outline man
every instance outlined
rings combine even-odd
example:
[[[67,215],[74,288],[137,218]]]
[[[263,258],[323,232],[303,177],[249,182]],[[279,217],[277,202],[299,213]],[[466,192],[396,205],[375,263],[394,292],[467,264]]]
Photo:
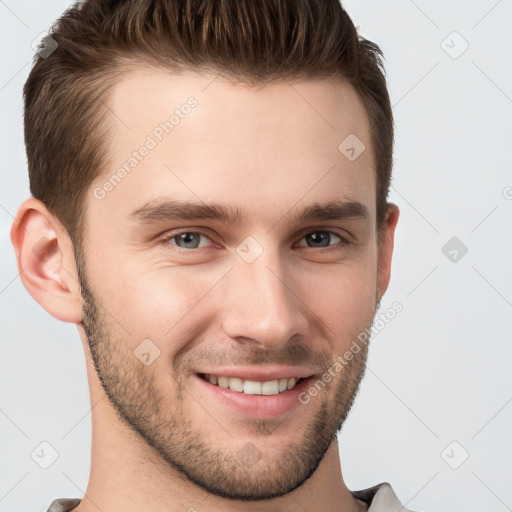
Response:
[[[352,405],[365,370],[369,341],[360,334],[368,332],[389,283],[394,234],[400,211],[387,201],[392,166],[393,120],[378,46],[361,38],[337,0],[200,0],[129,0],[122,2],[89,0],[71,7],[47,36],[25,86],[25,134],[32,196],[21,205],[11,232],[22,280],[31,295],[55,318],[76,324],[85,350],[92,408],[92,455],[90,480],[84,497],[54,500],[48,511],[292,511],[405,511],[389,484],[383,483],[362,491],[349,491],[342,477],[336,437]]]

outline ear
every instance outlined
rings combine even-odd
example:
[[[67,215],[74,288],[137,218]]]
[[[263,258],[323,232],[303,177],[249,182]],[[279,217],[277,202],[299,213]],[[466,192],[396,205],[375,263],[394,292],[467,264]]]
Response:
[[[82,301],[75,262],[72,243],[67,232],[60,222],[52,215],[41,201],[31,197],[23,202],[18,211],[10,232],[11,240],[15,250],[18,269],[23,284],[34,299],[49,313],[56,318],[64,322],[77,323],[81,322],[82,316]]]
[[[388,288],[391,272],[391,264],[394,245],[394,235],[399,216],[399,209],[397,205],[390,203],[388,206],[386,220],[380,234],[378,253],[377,282],[377,286],[378,300],[380,300]]]

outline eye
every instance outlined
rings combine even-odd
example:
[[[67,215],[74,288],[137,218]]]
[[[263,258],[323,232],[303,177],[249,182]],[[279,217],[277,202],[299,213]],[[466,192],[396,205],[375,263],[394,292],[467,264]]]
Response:
[[[172,234],[166,237],[164,241],[166,243],[170,243],[182,249],[195,249],[203,247],[208,244],[201,244],[201,236],[203,239],[210,240],[207,236],[199,232],[180,232],[182,233]],[[177,243],[173,243],[174,239]]]
[[[338,244],[343,247],[344,246],[349,245],[349,241],[338,234],[332,231],[326,230],[321,231],[315,231],[307,234],[300,240],[305,240],[314,245],[310,245],[309,247],[316,248],[320,248],[329,247],[333,245],[329,242],[332,242],[334,236],[334,238],[339,240]],[[304,246],[302,243],[298,245]]]
[[[185,251],[189,250],[192,251],[196,249],[207,247],[210,238],[203,233],[199,232],[183,231],[185,232],[173,233],[167,235],[162,239],[162,243],[173,245]],[[317,248],[333,247],[338,245],[340,249],[351,244],[348,240],[333,231],[327,230],[319,230],[308,233],[300,239],[305,240],[307,244],[306,247]],[[304,244],[299,243],[298,245],[304,247]],[[335,243],[333,244],[333,238]]]

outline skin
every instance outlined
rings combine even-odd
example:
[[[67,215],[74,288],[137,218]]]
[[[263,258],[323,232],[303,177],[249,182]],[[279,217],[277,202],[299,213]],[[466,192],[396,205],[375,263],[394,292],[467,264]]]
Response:
[[[379,247],[376,228],[376,176],[367,115],[357,94],[346,82],[331,80],[285,81],[252,88],[203,74],[173,75],[163,70],[140,68],[127,72],[108,99],[109,165],[88,191],[82,267],[79,275],[68,233],[41,202],[31,197],[22,204],[10,232],[23,282],[33,297],[54,317],[77,325],[86,357],[92,409],[92,455],[89,485],[77,511],[220,511],[365,510],[343,482],[336,436],[349,410],[365,370],[365,347],[306,404],[298,403],[279,416],[254,418],[231,409],[208,391],[196,372],[224,367],[275,369],[289,364],[307,369],[316,381],[372,321],[389,283],[394,234],[399,215],[397,205],[390,205]],[[158,197],[237,206],[245,218],[236,226],[212,219],[141,222],[129,220],[132,212]],[[101,200],[93,194],[141,146],[152,131],[192,95],[198,105]],[[306,206],[331,200],[356,201],[366,206],[369,216],[295,223],[290,215]],[[337,148],[349,134],[355,134],[367,147],[355,161],[349,161]],[[248,236],[256,241],[262,253],[250,264],[237,251]],[[142,340],[149,340],[155,359],[147,366],[134,354]],[[179,231],[193,234],[184,242],[169,236]],[[346,246],[336,234],[350,241]]]

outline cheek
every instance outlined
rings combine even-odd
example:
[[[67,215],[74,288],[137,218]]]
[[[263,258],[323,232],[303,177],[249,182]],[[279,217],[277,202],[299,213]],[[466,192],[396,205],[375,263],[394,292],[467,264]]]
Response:
[[[303,273],[300,278],[300,288],[298,294],[315,317],[321,319],[322,324],[326,326],[325,336],[334,345],[347,344],[371,324],[375,313],[376,291],[376,271],[370,257],[368,261],[362,260],[357,263],[352,262],[323,269],[317,272]]]
[[[208,294],[225,272],[221,269],[201,269],[191,266],[185,267],[159,266],[143,268],[128,264],[124,265],[118,264],[109,272],[103,271],[103,282],[97,280],[96,289],[100,290],[102,303],[114,319],[124,327],[126,336],[128,331],[134,342],[148,338],[154,341],[162,350],[169,340],[191,340],[200,328],[204,328],[211,305]],[[169,349],[173,351],[182,348],[173,342]]]
[[[229,288],[216,287],[230,269],[230,265],[202,265],[172,266],[162,262],[141,264],[140,259],[132,256],[124,258],[105,249],[95,254],[102,254],[102,259],[88,264],[88,276],[101,304],[115,323],[123,327],[120,331],[135,347],[147,337],[171,357],[189,343],[198,342],[202,332],[211,327],[222,308],[223,298],[218,292],[222,289],[229,294]],[[303,308],[305,316],[314,324],[320,320],[326,327],[325,336],[336,344],[343,340],[348,342],[371,323],[375,310],[376,276],[376,263],[374,250],[361,251],[338,264],[316,264],[310,263],[289,269],[290,286],[298,297],[296,307]]]

